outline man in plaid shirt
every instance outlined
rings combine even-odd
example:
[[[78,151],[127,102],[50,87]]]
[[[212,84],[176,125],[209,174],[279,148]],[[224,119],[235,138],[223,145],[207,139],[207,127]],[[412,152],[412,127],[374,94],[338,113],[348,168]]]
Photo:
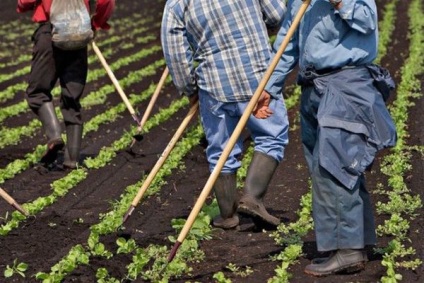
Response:
[[[286,9],[282,0],[195,0],[191,1],[179,0],[168,0],[165,7],[162,23],[161,38],[165,58],[175,85],[180,93],[190,97],[191,101],[199,100],[201,120],[208,143],[206,151],[210,172],[214,168],[238,122],[265,73],[273,54],[269,42],[267,27],[277,27],[281,22]],[[247,122],[247,126],[254,142],[254,154],[246,178],[243,196],[238,203],[236,185],[236,173],[241,164],[238,158],[242,151],[242,139],[237,142],[214,185],[214,190],[220,210],[220,215],[214,219],[213,224],[217,227],[228,229],[236,227],[239,223],[237,212],[249,215],[263,224],[278,225],[281,221],[267,212],[263,202],[269,183],[279,163],[283,158],[285,146],[288,142],[288,120],[284,101],[281,93],[271,96],[265,93],[260,98],[257,106]]]

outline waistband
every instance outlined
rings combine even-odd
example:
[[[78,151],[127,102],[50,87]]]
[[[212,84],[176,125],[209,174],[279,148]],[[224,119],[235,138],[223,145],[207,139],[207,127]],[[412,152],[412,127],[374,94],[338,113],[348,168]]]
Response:
[[[298,75],[297,82],[300,85],[307,86],[312,85],[315,78],[329,75],[337,73],[344,70],[350,69],[361,68],[365,67],[365,65],[352,66],[350,65],[345,66],[338,68],[326,68],[317,70],[313,65],[309,65],[299,71]]]

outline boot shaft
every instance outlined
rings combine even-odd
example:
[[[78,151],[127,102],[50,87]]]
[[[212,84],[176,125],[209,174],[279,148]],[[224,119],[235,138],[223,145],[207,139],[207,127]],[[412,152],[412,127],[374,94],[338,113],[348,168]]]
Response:
[[[56,114],[53,103],[51,102],[45,102],[47,103],[43,103],[36,113],[43,126],[44,130],[49,142],[55,140],[59,140],[61,137],[61,126]]]
[[[214,187],[214,191],[218,204],[222,218],[226,218],[231,217],[235,213],[237,206],[237,189],[236,174],[220,174],[215,182]]]
[[[64,159],[64,166],[71,168],[76,168],[80,158],[80,151],[81,147],[82,137],[83,126],[81,125],[67,125],[66,128],[67,141]]]
[[[277,160],[267,155],[260,152],[255,152],[248,170],[244,188],[244,193],[239,202],[238,212],[253,218],[253,220],[257,226],[274,227],[278,226],[280,224],[280,220],[276,217],[268,213],[263,202],[263,198],[268,190],[268,186],[278,165]]]
[[[262,200],[266,193],[269,184],[278,165],[278,161],[271,157],[263,153],[255,151],[251,162],[248,171],[245,182],[244,190],[245,194],[252,196],[258,200]]]

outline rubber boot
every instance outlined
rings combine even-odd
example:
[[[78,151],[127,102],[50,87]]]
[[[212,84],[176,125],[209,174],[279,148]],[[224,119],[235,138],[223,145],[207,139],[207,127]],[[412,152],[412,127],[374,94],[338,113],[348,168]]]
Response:
[[[48,139],[47,150],[40,160],[40,162],[47,165],[53,163],[57,159],[58,153],[64,146],[64,143],[61,137],[61,128],[60,123],[55,112],[53,102],[47,102],[42,104],[40,108],[37,110],[37,114],[43,126],[46,135]]]
[[[217,179],[214,185],[214,190],[220,211],[220,215],[213,219],[213,225],[216,227],[226,229],[231,229],[235,227],[239,224],[239,218],[236,212],[237,208],[237,193],[236,178],[236,174],[220,174]]]
[[[244,194],[240,200],[238,208],[238,212],[253,217],[254,220],[258,220],[272,226],[277,226],[280,224],[280,220],[268,213],[263,203],[263,199],[266,193],[272,177],[278,165],[278,161],[271,157],[260,152],[255,152],[248,170],[245,183]]]
[[[67,125],[66,128],[67,141],[67,145],[65,150],[63,166],[66,168],[73,169],[77,168],[80,157],[80,152],[82,137],[83,125]]]
[[[347,249],[340,249],[334,253],[327,259],[320,262],[316,263],[316,261],[310,264],[305,267],[304,272],[310,275],[317,276],[324,276],[337,273],[351,273],[359,271],[364,269],[366,261],[368,261],[366,254],[364,254],[363,250]]]

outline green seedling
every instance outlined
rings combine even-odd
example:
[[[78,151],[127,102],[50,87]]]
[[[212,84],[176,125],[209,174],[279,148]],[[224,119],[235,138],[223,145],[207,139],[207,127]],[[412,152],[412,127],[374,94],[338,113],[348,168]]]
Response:
[[[25,271],[27,270],[28,266],[29,265],[23,262],[19,263],[17,259],[15,259],[12,266],[7,265],[5,271],[4,270],[4,275],[6,278],[10,278],[11,277],[15,274],[19,274],[21,276],[25,278]]]

